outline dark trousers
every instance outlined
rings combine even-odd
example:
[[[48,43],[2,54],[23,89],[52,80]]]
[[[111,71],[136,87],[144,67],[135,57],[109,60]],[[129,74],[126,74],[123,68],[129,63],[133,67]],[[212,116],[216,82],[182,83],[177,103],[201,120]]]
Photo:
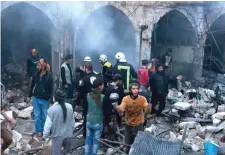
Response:
[[[73,93],[72,84],[68,84],[68,86],[66,89],[64,86],[64,88],[66,95],[67,100],[68,99],[72,99],[73,97]]]
[[[165,107],[166,99],[166,94],[160,94],[152,93],[152,101],[151,99],[152,107],[152,114],[156,113],[156,116],[160,116],[163,114],[161,114]],[[158,103],[159,101],[159,106],[158,110],[155,110],[155,107]]]
[[[12,142],[12,138],[13,136],[11,132],[7,129],[7,123],[4,119],[4,121],[2,121],[1,126],[1,137],[3,140],[4,141],[1,147],[1,154],[3,155],[5,150],[9,147]]]
[[[132,145],[136,136],[138,132],[138,131],[142,131],[144,130],[143,125],[143,124],[136,126],[130,126],[126,124],[125,127],[125,143],[129,145]]]

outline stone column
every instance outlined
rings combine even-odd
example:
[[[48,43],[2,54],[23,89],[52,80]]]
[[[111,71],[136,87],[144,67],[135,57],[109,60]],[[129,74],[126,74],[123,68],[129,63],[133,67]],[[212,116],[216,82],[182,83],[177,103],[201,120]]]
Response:
[[[136,61],[135,65],[136,67],[134,68],[139,68],[140,64],[141,55],[140,46],[141,46],[140,43],[140,30],[136,30],[135,34],[136,42]]]

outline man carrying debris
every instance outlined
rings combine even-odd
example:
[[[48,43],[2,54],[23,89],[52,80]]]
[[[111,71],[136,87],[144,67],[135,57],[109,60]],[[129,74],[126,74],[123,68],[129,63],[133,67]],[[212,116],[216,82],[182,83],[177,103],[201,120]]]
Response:
[[[87,109],[86,121],[86,132],[85,151],[85,155],[97,155],[98,150],[100,142],[97,140],[101,137],[103,129],[103,107],[102,109],[104,102],[104,95],[100,93],[103,90],[104,86],[104,84],[102,80],[100,79],[95,79],[93,82],[93,84],[92,91],[88,93],[84,101],[86,104],[88,108]]]
[[[26,63],[27,67],[27,74],[30,79],[31,79],[33,75],[34,75],[36,71],[38,61],[42,58],[38,55],[38,50],[34,48],[33,50],[32,48],[31,54],[32,52],[32,56],[27,60],[27,65]]]
[[[125,131],[125,143],[129,145],[131,145],[134,141],[136,134],[137,136],[138,131],[143,131],[144,116],[144,112],[147,110],[148,106],[148,104],[146,98],[138,94],[139,92],[139,85],[136,83],[131,83],[129,89],[131,92],[130,91],[130,95],[125,96],[122,101],[121,105],[118,106],[117,102],[113,103],[114,108],[117,109],[117,112],[121,113],[125,112],[125,118],[126,122]],[[129,152],[128,149],[127,152]]]
[[[32,79],[31,86],[27,100],[27,104],[28,103],[32,100],[33,107],[34,113],[35,131],[35,135],[40,136],[42,136],[44,125],[47,115],[47,111],[51,102],[53,102],[53,81],[52,74],[48,71],[50,71],[50,66],[44,59],[40,59],[37,66],[37,70],[38,70],[34,75]]]
[[[86,74],[79,82],[78,88],[77,105],[81,105],[81,104],[83,100],[89,92],[91,92],[92,87],[94,80],[98,78],[98,77],[93,71],[93,67],[91,63],[89,62],[85,62],[84,69],[84,70]],[[83,101],[82,107],[83,105],[83,109],[84,125],[84,130],[83,134],[85,138],[86,135],[85,127],[86,125],[86,118],[87,110],[87,106]]]
[[[119,101],[120,91],[118,85],[121,83],[122,79],[121,75],[117,73],[117,74],[114,75],[112,80],[106,87],[104,92],[106,100],[105,104],[103,106],[103,110],[105,118],[105,128],[107,132],[107,135],[106,135],[108,139],[114,140],[114,137],[116,133],[117,128],[116,127],[116,123],[118,123],[118,119],[117,118],[119,117],[114,108],[113,105],[114,102],[118,103]]]
[[[50,135],[51,135],[52,139],[52,155],[61,155],[61,151],[62,145],[64,148],[64,153],[70,153],[71,149],[71,140],[73,133],[74,128],[75,130],[75,121],[73,115],[73,107],[69,104],[65,102],[66,96],[65,91],[62,89],[57,88],[59,89],[56,89],[54,95],[56,102],[55,104],[48,109],[47,117],[46,120],[43,133],[44,138],[45,138]]]
[[[8,148],[13,141],[12,139],[13,135],[12,135],[11,131],[9,131],[7,127],[7,123],[15,124],[17,122],[13,119],[9,118],[5,112],[3,105],[1,105],[1,119],[0,117],[1,121],[1,137],[3,140],[3,144],[1,146],[1,154],[4,155],[4,151]],[[2,102],[1,104],[3,104]]]
[[[70,64],[72,61],[72,55],[68,55],[67,57],[66,55],[65,62],[62,64],[61,69],[61,77],[60,79],[62,88],[65,90],[66,94],[66,98],[68,99],[72,99],[73,95],[72,80],[73,80],[72,69]]]
[[[149,84],[151,89],[152,95],[151,104],[152,102],[152,114],[156,113],[156,116],[160,117],[163,114],[161,114],[165,107],[166,99],[168,92],[168,79],[164,72],[164,66],[162,64],[158,64],[156,67],[156,72],[150,79],[150,84]],[[159,107],[157,111],[156,112],[155,107],[158,103],[159,101]]]
[[[107,56],[103,54],[101,54],[99,58],[100,63],[103,65],[102,72],[102,74],[104,82],[104,86],[106,86],[108,81],[109,81],[107,78],[107,69],[113,66],[112,65],[107,59]]]

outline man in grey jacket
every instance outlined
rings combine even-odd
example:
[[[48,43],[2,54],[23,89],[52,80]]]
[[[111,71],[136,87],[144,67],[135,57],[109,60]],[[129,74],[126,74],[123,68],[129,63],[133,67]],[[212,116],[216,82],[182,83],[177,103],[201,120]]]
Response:
[[[64,152],[68,154],[70,153],[71,149],[71,138],[73,134],[73,130],[75,129],[75,122],[73,114],[73,109],[71,105],[67,103],[65,103],[65,92],[61,89],[58,88],[55,92],[54,96],[56,101],[53,106],[48,109],[47,117],[44,128],[43,134],[44,138],[50,135],[50,131],[51,132],[52,142],[52,155],[61,155],[61,151],[62,145],[64,148]]]

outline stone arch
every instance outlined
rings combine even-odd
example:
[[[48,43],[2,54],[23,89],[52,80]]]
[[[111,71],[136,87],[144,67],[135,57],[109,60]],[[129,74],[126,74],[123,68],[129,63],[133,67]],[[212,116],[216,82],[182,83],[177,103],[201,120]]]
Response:
[[[1,12],[14,5],[21,3],[25,3],[31,5],[31,6],[36,8],[40,10],[42,12],[47,16],[54,26],[56,28],[58,28],[60,26],[59,22],[52,13],[50,9],[45,9],[45,6],[42,5],[44,4],[40,4],[44,2],[27,1],[8,1],[6,2],[1,2]]]
[[[122,6],[121,3],[117,2],[107,1],[106,2],[102,1],[103,2],[99,2],[92,4],[94,5],[88,4],[86,4],[87,12],[88,13],[85,13],[84,17],[80,24],[78,25],[80,25],[78,29],[81,27],[82,27],[82,25],[87,17],[97,10],[109,5],[114,7],[124,13],[124,15],[126,15],[130,20],[135,30],[135,31],[139,30],[138,22],[135,18],[135,17],[131,15],[131,14],[126,7]]]

